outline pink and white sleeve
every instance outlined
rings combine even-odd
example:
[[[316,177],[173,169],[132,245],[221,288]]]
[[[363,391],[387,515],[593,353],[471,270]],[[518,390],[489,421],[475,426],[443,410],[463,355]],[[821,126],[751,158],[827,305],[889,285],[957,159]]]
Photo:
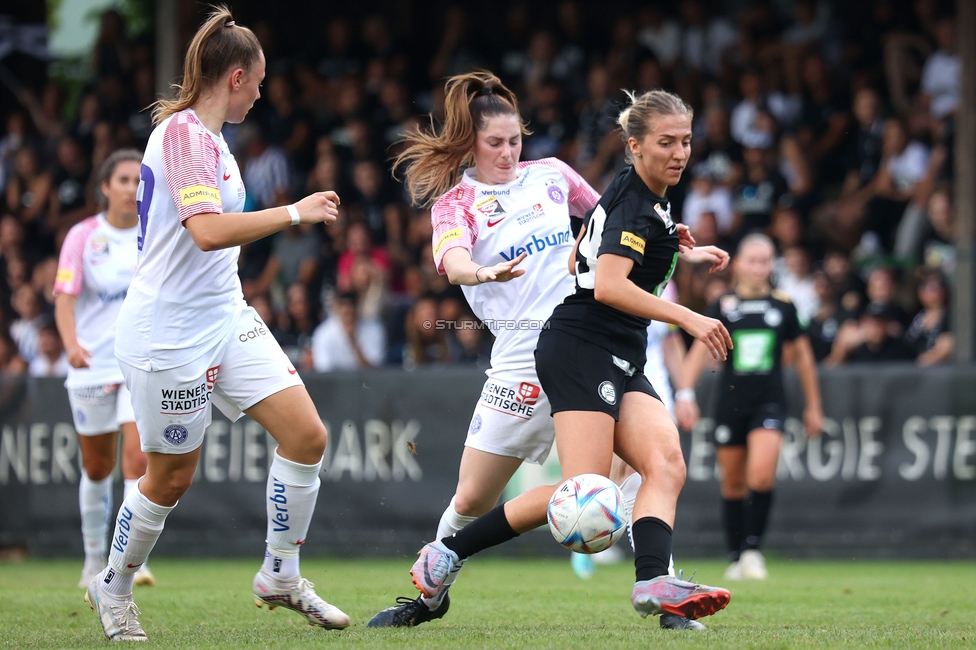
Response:
[[[166,128],[163,139],[163,164],[166,181],[178,211],[181,223],[195,215],[205,213],[223,213],[222,204],[217,176],[219,168],[220,152],[203,126],[187,113],[181,113],[172,118]]]
[[[587,212],[597,205],[601,196],[571,167],[566,163],[556,158],[547,158],[538,162],[557,169],[562,174],[567,183],[569,189],[568,204],[570,216],[584,217]]]
[[[444,253],[453,248],[462,248],[471,253],[478,234],[477,225],[469,209],[473,201],[474,189],[463,185],[452,189],[435,203],[430,211],[433,229],[432,244],[432,251],[435,264],[439,273],[443,275],[447,273],[443,266]]]
[[[72,227],[66,236],[60,252],[55,284],[53,291],[55,296],[62,293],[78,297],[82,291],[84,280],[84,252],[86,244],[91,233],[97,226],[97,221],[96,217],[90,217]]]

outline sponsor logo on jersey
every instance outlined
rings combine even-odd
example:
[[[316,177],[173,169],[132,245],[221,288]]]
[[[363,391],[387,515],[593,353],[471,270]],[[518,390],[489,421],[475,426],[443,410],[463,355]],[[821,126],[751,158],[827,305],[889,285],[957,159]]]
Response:
[[[192,388],[183,388],[179,389],[161,388],[160,415],[187,415],[203,409],[210,402],[213,384],[206,381]]]
[[[181,205],[184,207],[203,202],[221,203],[221,195],[219,189],[201,185],[191,186],[180,191],[181,201]]]
[[[98,295],[100,302],[104,304],[121,300],[125,298],[127,294],[127,290],[123,289],[123,290],[115,293],[99,292]]]
[[[56,282],[59,284],[66,283],[70,283],[74,278],[74,273],[72,269],[58,269],[56,277]]]
[[[529,405],[534,405],[537,403],[541,390],[540,386],[527,382],[522,382],[519,387],[516,394],[517,401]]]
[[[522,388],[514,389],[493,381],[488,381],[484,387],[480,399],[480,404],[487,408],[524,420],[530,419],[534,412],[535,401],[529,403],[522,400],[519,392]]]
[[[502,195],[509,196],[511,191],[510,189],[502,190],[494,190],[482,189],[481,192],[482,195],[498,196]]]
[[[477,210],[482,214],[488,217],[503,215],[507,213],[497,199],[498,198],[491,196],[493,197],[488,197],[474,204],[475,209]]]
[[[610,381],[603,381],[600,385],[598,389],[599,396],[607,403],[613,406],[616,402],[616,394],[614,384]]]
[[[493,221],[489,218],[487,222],[487,226],[490,228],[495,226],[505,219],[505,217],[501,217]]]
[[[525,224],[545,216],[545,212],[542,204],[538,203],[533,205],[531,209],[522,212],[515,215],[515,218],[520,225],[525,225]]]
[[[643,255],[645,251],[646,244],[644,239],[632,233],[624,231],[621,235],[620,243],[622,246],[626,246],[638,252]]]
[[[164,429],[164,437],[167,442],[174,445],[179,445],[185,443],[188,437],[188,430],[180,424],[171,424]]]
[[[654,209],[657,213],[660,216],[671,233],[675,232],[676,226],[672,219],[669,211],[670,205],[666,211],[659,203],[655,203]]]
[[[445,244],[451,241],[461,239],[461,228],[455,228],[442,234],[433,250],[433,256],[436,258]]]
[[[228,171],[223,174],[223,179],[224,181],[228,181],[230,179],[231,175],[232,174]]]
[[[275,532],[285,532],[291,528],[287,523],[289,519],[288,508],[286,507],[288,503],[285,485],[272,477],[274,494],[269,496],[269,500],[274,504],[275,512],[274,516],[269,518]]]
[[[93,237],[90,241],[90,248],[93,256],[107,256],[109,253],[109,242],[108,237],[100,236],[98,237]]]
[[[779,309],[771,308],[765,312],[763,317],[766,324],[769,326],[774,328],[781,324],[783,318],[782,313]]]
[[[498,254],[506,261],[511,261],[520,255],[524,252],[530,255],[561,244],[570,243],[574,242],[570,230],[551,233],[541,239],[533,234],[530,240],[523,245],[518,247],[511,246],[509,252],[500,251]]]

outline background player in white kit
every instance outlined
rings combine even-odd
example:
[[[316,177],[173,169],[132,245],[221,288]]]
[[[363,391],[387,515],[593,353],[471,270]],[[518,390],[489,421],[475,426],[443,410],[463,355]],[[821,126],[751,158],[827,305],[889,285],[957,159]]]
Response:
[[[523,127],[515,95],[490,73],[480,72],[452,77],[447,83],[444,124],[439,136],[413,132],[407,139],[408,147],[396,163],[406,165],[406,183],[415,202],[421,205],[438,196],[431,210],[433,225],[433,253],[438,270],[461,287],[474,313],[489,325],[495,338],[488,377],[470,423],[459,471],[457,490],[438,524],[437,539],[455,532],[495,506],[509,480],[523,462],[540,463],[546,459],[555,436],[548,401],[536,375],[533,354],[540,329],[558,303],[573,290],[574,281],[565,268],[574,244],[569,217],[581,217],[599,201],[599,196],[571,167],[556,159],[519,162]],[[368,624],[373,627],[412,626],[444,616],[450,604],[446,589],[437,599],[398,599],[398,604],[377,614]]]
[[[123,149],[113,153],[103,162],[99,174],[101,192],[104,197],[104,211],[78,223],[68,232],[61,250],[55,287],[55,318],[70,366],[65,384],[82,455],[83,469],[79,486],[79,500],[85,556],[79,587],[86,588],[93,577],[105,568],[110,518],[112,513],[112,475],[118,450],[118,430],[122,431],[122,473],[126,495],[145,472],[147,459],[141,449],[128,390],[114,353],[116,319],[136,266],[138,218],[136,200],[142,154],[134,149]],[[135,584],[155,584],[151,573],[144,564],[135,574]]]
[[[320,484],[318,476],[328,434],[300,378],[255,311],[245,304],[237,271],[239,246],[300,223],[335,222],[338,198],[334,192],[317,193],[289,206],[241,214],[246,196],[241,173],[220,132],[224,122],[240,123],[256,100],[265,72],[265,57],[253,32],[236,24],[226,8],[216,8],[193,37],[186,55],[183,83],[176,101],[158,101],[153,115],[157,124],[149,140],[142,166],[139,194],[140,261],[119,315],[116,351],[129,390],[149,469],[120,507],[107,568],[90,583],[86,595],[110,640],[146,640],[131,593],[132,575],[146,560],[169,514],[192,482],[213,400],[231,420],[245,412],[265,427],[279,444],[270,466],[266,496],[268,519],[266,560],[254,579],[253,591],[258,605],[282,606],[299,612],[313,625],[341,629],[349,624],[348,616],[320,598],[299,572],[299,550],[305,539]]]

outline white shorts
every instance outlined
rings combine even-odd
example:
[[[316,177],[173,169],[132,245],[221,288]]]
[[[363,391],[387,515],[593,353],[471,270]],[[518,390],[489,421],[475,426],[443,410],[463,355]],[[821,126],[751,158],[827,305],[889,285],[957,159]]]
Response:
[[[122,424],[135,421],[130,393],[124,383],[67,388],[68,396],[76,431],[79,435],[88,436],[117,432]]]
[[[494,454],[519,458],[531,463],[542,464],[549,454],[554,438],[554,427],[550,412],[549,400],[542,389],[534,368],[527,368],[517,370],[496,372],[487,379],[471,420],[465,446]]]
[[[304,384],[266,325],[252,308],[245,307],[229,339],[219,342],[206,354],[195,361],[176,368],[157,371],[147,371],[119,362],[131,393],[143,451],[176,454],[190,453],[202,444],[205,430],[212,420],[212,405],[216,405],[231,421],[239,419],[244,411],[271,395],[290,387]]]

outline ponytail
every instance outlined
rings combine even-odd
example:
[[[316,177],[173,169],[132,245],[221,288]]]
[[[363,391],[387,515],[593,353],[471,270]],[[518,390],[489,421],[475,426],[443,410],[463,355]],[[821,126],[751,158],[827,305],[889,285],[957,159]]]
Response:
[[[197,31],[188,48],[185,58],[183,79],[181,84],[171,85],[179,92],[176,100],[159,99],[152,106],[153,123],[157,124],[169,116],[190,107],[199,100],[204,90],[216,83],[224,73],[236,66],[249,70],[259,57],[261,50],[259,41],[250,29],[237,25],[225,4],[213,8],[206,20]]]
[[[408,133],[403,141],[408,147],[394,160],[394,169],[406,165],[404,173],[407,190],[412,202],[419,206],[430,204],[459,181],[461,167],[473,163],[471,151],[475,141],[476,132],[484,128],[488,119],[498,115],[514,115],[518,117],[522,133],[529,134],[519,115],[517,97],[494,75],[485,70],[451,77],[447,82],[446,89],[444,124],[439,134],[424,131],[417,128]]]

